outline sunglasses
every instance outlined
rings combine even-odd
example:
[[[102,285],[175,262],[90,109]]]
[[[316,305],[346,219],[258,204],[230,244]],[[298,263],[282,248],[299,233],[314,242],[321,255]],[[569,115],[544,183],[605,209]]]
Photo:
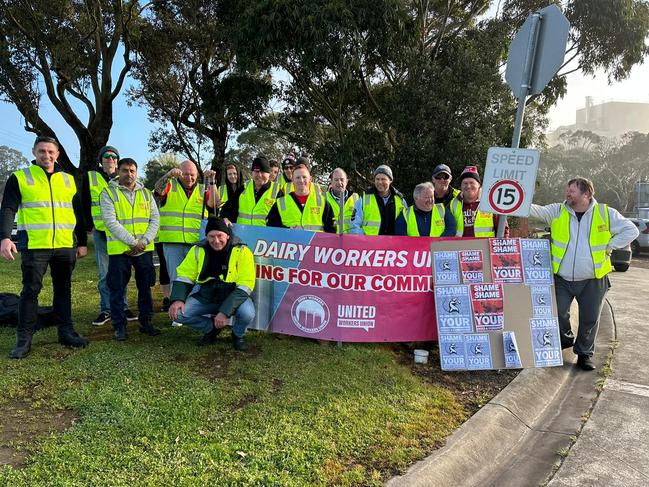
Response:
[[[448,174],[444,173],[434,176],[434,179],[441,180],[447,180],[451,177]]]
[[[104,154],[103,157],[103,159],[112,159],[117,161],[120,158],[116,155],[110,154]]]

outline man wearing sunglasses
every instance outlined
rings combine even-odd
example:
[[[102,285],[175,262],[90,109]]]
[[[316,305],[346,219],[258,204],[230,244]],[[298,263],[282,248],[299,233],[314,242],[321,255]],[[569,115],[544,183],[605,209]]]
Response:
[[[107,250],[106,228],[100,210],[100,196],[103,190],[108,187],[108,182],[117,176],[117,166],[120,158],[118,150],[114,147],[108,145],[101,148],[98,153],[98,170],[88,171],[87,176],[83,181],[82,194],[84,217],[87,229],[92,230],[93,239],[98,270],[98,289],[100,297],[100,313],[92,322],[92,326],[100,326],[111,320],[110,303],[110,294],[107,282],[107,276],[109,261]],[[127,296],[127,288],[124,288],[123,300],[126,317],[128,321],[134,321],[139,318],[128,309]]]
[[[452,178],[451,170],[447,164],[439,164],[434,169],[432,175],[432,181],[434,188],[434,204],[442,204],[448,208],[451,202],[460,192],[459,190],[454,188],[451,186]]]

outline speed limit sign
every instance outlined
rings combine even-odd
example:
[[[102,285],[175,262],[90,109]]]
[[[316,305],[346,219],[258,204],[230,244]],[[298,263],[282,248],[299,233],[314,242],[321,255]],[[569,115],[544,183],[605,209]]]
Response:
[[[488,152],[483,183],[483,191],[479,207],[481,211],[512,216],[528,216],[533,197],[540,155],[538,150],[492,147]]]

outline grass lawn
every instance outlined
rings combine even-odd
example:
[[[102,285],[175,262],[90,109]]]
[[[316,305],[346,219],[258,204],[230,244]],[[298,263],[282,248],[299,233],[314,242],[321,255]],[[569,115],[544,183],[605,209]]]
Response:
[[[153,338],[137,333],[137,323],[130,323],[128,342],[113,342],[111,326],[91,327],[90,322],[98,313],[95,258],[92,254],[78,262],[73,278],[73,312],[77,330],[92,341],[86,350],[72,350],[58,345],[55,328],[36,333],[31,354],[25,361],[8,360],[7,354],[16,341],[14,329],[0,329],[0,485],[247,485],[377,485],[435,449],[470,413],[448,387],[435,386],[424,374],[412,374],[412,367],[398,352],[387,346],[346,344],[342,347],[258,332],[248,333],[249,352],[233,352],[227,332],[214,347],[197,348],[198,333],[186,328],[170,328],[167,314],[157,313],[154,324],[164,329],[162,335]],[[22,284],[19,261],[0,264],[2,291],[19,293]],[[48,274],[40,304],[50,305],[52,293]],[[134,287],[129,299],[135,309]],[[162,297],[155,293],[154,300],[158,306]],[[478,386],[475,396],[483,394]]]

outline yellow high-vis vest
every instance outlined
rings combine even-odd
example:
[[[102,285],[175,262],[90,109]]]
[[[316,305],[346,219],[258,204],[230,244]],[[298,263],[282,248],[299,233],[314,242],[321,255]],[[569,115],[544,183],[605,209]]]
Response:
[[[104,224],[100,209],[100,196],[104,189],[108,188],[108,183],[104,178],[102,174],[97,171],[89,171],[88,174],[89,188],[91,200],[91,214],[95,229],[101,231],[105,231],[106,228]]]
[[[232,249],[228,263],[226,276],[222,275],[218,276],[219,279],[227,283],[235,283],[236,287],[245,291],[250,295],[254,289],[256,276],[255,275],[255,267],[253,255],[249,248],[243,245],[235,245]],[[199,245],[196,245],[191,248],[182,262],[178,267],[176,280],[192,285],[195,284],[202,284],[216,279],[216,277],[208,276],[202,279],[200,277],[205,260],[205,249]]]
[[[277,182],[272,182],[269,188],[263,194],[258,201],[255,201],[254,181],[249,181],[246,185],[243,191],[239,197],[239,210],[237,218],[237,223],[258,226],[266,226],[266,218],[269,212],[276,200],[280,189],[280,184]]]
[[[218,187],[218,194],[220,202],[219,205],[219,210],[228,200],[227,184],[224,184]]]
[[[474,222],[474,237],[495,237],[494,216],[492,213],[485,213],[480,210],[476,210]],[[463,202],[456,197],[451,202],[450,209],[456,221],[456,236],[462,237],[464,232],[464,215],[462,209]]]
[[[430,237],[438,237],[442,235],[445,229],[445,224],[444,217],[446,210],[443,204],[434,204],[431,214],[431,222],[429,234]],[[415,207],[412,206],[404,210],[404,215],[407,225],[407,236],[421,236],[419,233],[415,211]]]
[[[144,235],[148,228],[151,215],[151,205],[155,203],[149,190],[144,187],[136,191],[133,206],[118,187],[110,186],[105,190],[113,202],[115,209],[117,220],[135,239],[140,240]],[[131,247],[114,237],[108,228],[106,228],[107,244],[107,251],[108,255],[118,255],[130,251]],[[146,246],[145,251],[151,251],[155,249],[153,241]]]
[[[326,201],[319,189],[310,191],[302,212],[293,197],[287,194],[277,199],[277,205],[283,225],[289,228],[300,227],[304,230],[319,232],[324,231],[323,222],[322,220]]]
[[[351,219],[355,205],[359,198],[358,193],[351,193],[348,197],[344,204],[343,221],[343,233],[349,233],[351,223]],[[336,228],[338,228],[338,224],[340,209],[339,203],[333,195],[328,190],[326,193],[326,198],[333,210],[335,219]]]
[[[363,198],[363,217],[362,228],[365,235],[378,235],[380,231],[381,220],[381,216],[378,204],[375,198],[380,198],[380,196],[370,193],[364,193]],[[398,216],[407,206],[404,200],[394,193],[395,211],[395,221]]]
[[[611,272],[612,268],[610,257],[606,252],[609,243],[611,238],[608,206],[604,204],[595,204],[592,211],[592,219],[589,240],[590,251],[594,266],[595,277],[599,279]],[[551,251],[553,272],[558,273],[562,261],[565,255],[570,239],[570,213],[563,204],[560,215],[551,221]]]
[[[173,178],[170,182],[171,187],[167,194],[165,203],[160,209],[160,227],[158,235],[158,241],[164,243],[179,243],[192,244],[198,242],[200,234],[201,223],[203,218],[204,185],[197,183],[188,199],[185,190],[177,179]]]
[[[53,172],[49,178],[43,168],[33,163],[31,166],[13,173],[17,179],[21,196],[21,202],[18,209],[17,218],[17,231],[26,231],[28,239],[27,249],[47,249],[70,248],[74,247],[74,236],[73,232],[76,224],[76,219],[73,208],[73,198],[76,193],[76,185],[73,177],[62,171]]]

